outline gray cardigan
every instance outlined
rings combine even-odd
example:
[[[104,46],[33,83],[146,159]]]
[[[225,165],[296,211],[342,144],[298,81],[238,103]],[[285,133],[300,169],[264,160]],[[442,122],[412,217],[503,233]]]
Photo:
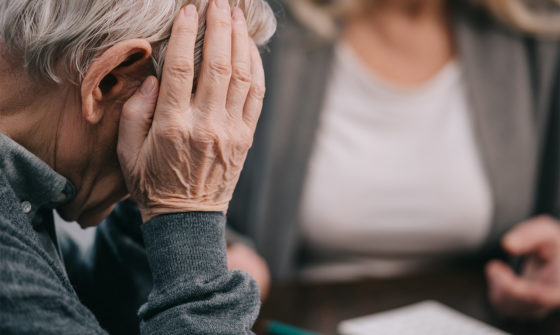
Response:
[[[52,211],[76,196],[71,183],[17,143],[0,133],[0,334],[107,334],[92,313],[79,298],[65,271],[54,226]],[[139,315],[141,334],[250,334],[260,306],[258,287],[248,274],[238,271],[228,271],[226,260],[225,229],[225,216],[220,213],[180,213],[159,216],[142,225],[142,230],[147,258],[153,279],[153,286],[138,315]],[[110,290],[115,285],[125,290],[127,284],[134,287],[134,282],[121,283],[117,267],[113,272],[105,271],[104,276],[113,277],[113,285],[94,294],[111,296],[106,305],[121,305],[127,296]],[[92,269],[105,268],[106,258],[81,258],[79,272],[84,278],[95,273]],[[119,329],[122,334],[137,333],[137,326],[126,319],[114,320],[131,327]],[[117,253],[116,259],[127,259],[126,253]],[[116,244],[104,244],[97,247],[110,247]],[[100,282],[99,278],[91,278],[93,282]]]
[[[485,254],[497,247],[500,236],[514,225],[538,213],[559,214],[559,118],[560,98],[559,43],[555,41],[543,41],[520,35],[496,22],[482,9],[473,7],[466,1],[453,1],[452,14],[460,61],[465,71],[478,146],[483,158],[495,205],[492,230],[487,240]],[[272,51],[265,59],[268,82],[268,93],[255,141],[228,213],[228,224],[237,231],[251,239],[259,252],[268,260],[274,279],[288,278],[294,274],[301,246],[298,219],[300,199],[311,152],[313,147],[333,57],[333,42],[318,38],[286,13],[279,28],[279,34],[270,47]]]

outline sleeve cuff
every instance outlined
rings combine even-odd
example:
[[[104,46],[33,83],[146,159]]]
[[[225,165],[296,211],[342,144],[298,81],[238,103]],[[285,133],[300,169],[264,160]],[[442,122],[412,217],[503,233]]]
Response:
[[[193,212],[176,214],[162,215],[154,218],[142,225],[142,229],[147,255],[154,281],[154,286],[162,289],[178,283],[193,280],[208,280],[228,272],[226,253],[225,232],[225,225],[226,219],[224,214],[211,212]]]

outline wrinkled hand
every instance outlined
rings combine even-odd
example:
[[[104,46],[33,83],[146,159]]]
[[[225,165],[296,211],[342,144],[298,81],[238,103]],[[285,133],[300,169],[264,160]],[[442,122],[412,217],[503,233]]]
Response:
[[[271,282],[269,269],[265,260],[249,247],[241,243],[237,243],[227,248],[227,260],[229,269],[231,270],[235,269],[244,271],[250,274],[256,281],[259,287],[261,296],[261,300],[265,300],[269,292]]]
[[[160,214],[197,211],[209,211],[226,212],[252,140],[264,96],[264,72],[258,49],[249,36],[242,10],[236,9],[232,12],[228,5],[219,8],[215,1],[211,1],[208,9],[207,28],[201,68],[196,94],[192,95],[194,70],[194,53],[196,37],[198,30],[198,17],[195,6],[190,5],[182,9],[175,20],[168,48],[158,97],[158,83],[155,77],[147,78],[141,87],[123,107],[119,132],[118,153],[125,180],[131,196],[138,203],[144,222]]]
[[[527,256],[521,275],[516,275],[509,266],[499,261],[493,261],[489,263],[486,270],[489,284],[489,293],[491,301],[497,310],[505,316],[527,318],[542,318],[560,306],[560,222],[551,217],[541,216],[528,221],[515,228],[503,238],[503,246],[508,253],[514,256]]]

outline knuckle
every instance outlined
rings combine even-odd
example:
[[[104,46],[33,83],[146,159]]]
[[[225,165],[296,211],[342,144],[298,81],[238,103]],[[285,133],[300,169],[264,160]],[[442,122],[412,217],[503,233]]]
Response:
[[[246,151],[249,150],[252,145],[253,141],[253,137],[252,132],[251,133],[248,129],[244,131],[241,131],[232,139],[234,147],[238,150],[242,151]]]
[[[192,140],[196,143],[214,143],[219,141],[219,132],[213,125],[209,124],[205,124],[204,126],[200,126],[195,128],[192,134]]]
[[[238,152],[245,153],[250,147],[252,143],[252,134],[247,127],[236,127],[232,129],[227,129],[227,128],[220,132],[218,136],[221,143],[232,149],[234,152]]]
[[[210,73],[210,75],[216,78],[222,79],[223,78],[230,78],[232,74],[232,67],[229,61],[224,58],[220,59],[219,58],[208,62],[208,69]]]
[[[154,123],[153,130],[156,137],[164,143],[169,144],[177,144],[183,142],[188,136],[188,130],[183,121],[178,118],[169,116],[170,117],[159,122]]]
[[[262,100],[265,98],[266,92],[266,87],[264,83],[259,83],[254,83],[252,87],[251,86],[250,94],[253,99]]]
[[[239,84],[247,86],[251,84],[252,80],[252,76],[251,71],[247,69],[244,65],[234,67],[232,75],[232,80],[238,83]]]
[[[216,18],[212,23],[217,30],[229,32],[232,29],[231,18],[229,15],[225,15],[227,16]]]
[[[182,57],[177,59],[172,63],[168,65],[168,70],[171,76],[177,79],[182,80],[189,80],[194,77],[194,66],[191,61],[191,60],[186,57]]]

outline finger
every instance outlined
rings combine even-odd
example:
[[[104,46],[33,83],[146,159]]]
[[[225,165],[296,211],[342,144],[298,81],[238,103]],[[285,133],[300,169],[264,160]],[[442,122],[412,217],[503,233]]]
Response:
[[[232,71],[231,58],[232,38],[231,11],[228,0],[214,0],[210,2],[207,15],[207,25],[203,50],[203,58],[197,90],[195,97],[195,104],[198,106],[205,106],[204,110],[207,112],[215,112],[223,109],[226,105],[226,100]]]
[[[251,53],[252,75],[253,76],[252,83],[247,100],[245,104],[243,117],[245,121],[253,130],[256,126],[262,110],[266,89],[265,78],[265,74],[261,57],[258,49],[256,45],[253,41],[250,41],[251,47]]]
[[[555,308],[560,304],[558,290],[551,286],[547,286],[540,282],[527,280],[515,275],[511,268],[504,263],[499,261],[493,261],[488,266],[487,271],[493,299],[498,303],[502,305],[507,305],[511,308],[517,307],[519,309],[532,312]]]
[[[230,83],[226,106],[228,111],[232,117],[242,119],[244,107],[251,84],[252,79],[251,66],[251,52],[247,27],[244,15],[241,9],[235,8],[233,12],[232,33],[233,38],[232,45],[232,75]]]
[[[546,257],[554,254],[560,243],[560,229],[557,221],[550,217],[545,216],[541,216],[525,222],[517,226],[503,238],[503,246],[506,251],[514,255],[521,255],[531,253],[538,253],[539,256]]]
[[[124,155],[138,154],[150,130],[158,96],[158,83],[156,77],[150,76],[145,80],[141,86],[128,101],[124,104],[120,120],[118,143],[118,151]]]
[[[198,27],[198,17],[196,7],[192,5],[188,5],[180,11],[175,20],[168,46],[162,75],[161,92],[161,97],[158,103],[158,110],[155,118],[164,117],[166,113],[171,113],[179,111],[185,111],[189,109],[191,93],[193,88],[194,68],[194,52]]]
[[[498,261],[493,261],[486,266],[486,274],[488,281],[488,291],[490,300],[495,309],[499,311],[502,315],[510,317],[526,317],[535,313],[539,308],[535,306],[529,306],[517,300],[508,293],[507,289],[504,289],[502,282],[504,274],[501,273],[502,269],[506,265]]]

